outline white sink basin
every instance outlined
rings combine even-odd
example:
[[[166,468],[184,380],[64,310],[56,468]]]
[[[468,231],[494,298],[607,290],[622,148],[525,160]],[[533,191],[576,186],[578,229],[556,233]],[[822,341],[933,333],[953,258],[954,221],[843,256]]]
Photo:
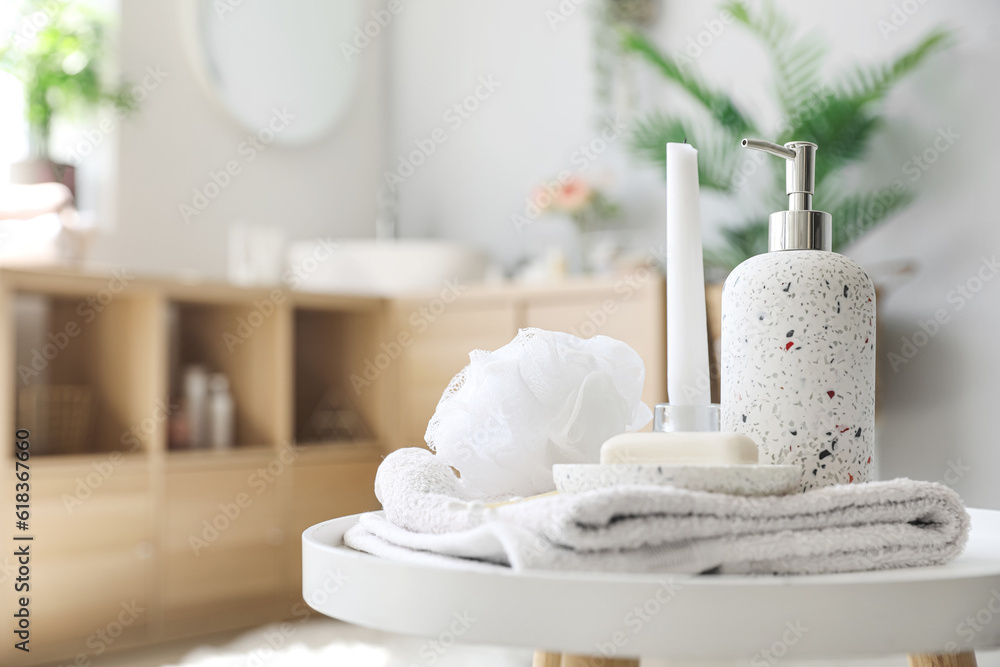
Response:
[[[457,280],[464,283],[483,280],[488,263],[486,255],[478,250],[454,243],[423,240],[391,240],[385,241],[350,239],[331,239],[326,241],[313,240],[292,243],[289,248],[289,271],[286,275],[288,283],[295,289],[314,292],[352,293],[376,295],[392,295],[441,289],[447,280]]]

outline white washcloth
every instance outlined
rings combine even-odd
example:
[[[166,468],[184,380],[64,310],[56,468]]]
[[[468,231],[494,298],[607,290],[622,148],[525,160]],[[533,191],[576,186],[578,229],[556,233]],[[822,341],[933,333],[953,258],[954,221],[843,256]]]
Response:
[[[940,484],[905,479],[828,487],[790,496],[742,497],[665,487],[620,486],[578,494],[555,494],[492,507],[468,498],[450,468],[424,449],[399,449],[384,460],[376,477],[376,493],[385,511],[367,514],[345,534],[346,545],[389,559],[446,563],[464,567],[507,566],[516,570],[535,569],[636,572],[813,574],[937,565],[958,556],[967,541],[970,521],[958,495]]]

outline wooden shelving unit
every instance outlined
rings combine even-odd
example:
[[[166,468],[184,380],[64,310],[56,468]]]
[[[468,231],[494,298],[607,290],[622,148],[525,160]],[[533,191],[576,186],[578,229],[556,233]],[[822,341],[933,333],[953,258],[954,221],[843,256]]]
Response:
[[[469,287],[446,305],[436,293],[393,299],[324,295],[67,272],[46,273],[0,269],[0,360],[7,372],[0,384],[0,431],[12,440],[16,428],[45,432],[46,423],[24,424],[17,400],[28,388],[77,387],[65,396],[89,395],[89,421],[82,436],[53,437],[33,444],[30,531],[32,535],[31,655],[15,654],[9,642],[0,647],[0,664],[29,665],[97,657],[87,638],[116,621],[127,608],[142,608],[109,649],[285,619],[301,612],[301,531],[322,520],[377,508],[372,482],[382,456],[396,447],[421,445],[424,428],[448,380],[467,363],[469,350],[503,346],[525,325],[587,334],[596,317],[604,317],[597,332],[628,341],[647,362],[646,402],[665,399],[664,284],[656,278],[623,292],[617,279],[582,280],[551,287]],[[195,363],[228,376],[235,405],[235,447],[221,451],[170,449],[168,419],[179,395],[182,368]],[[0,508],[13,506],[13,448],[0,462]],[[13,545],[13,509],[0,524],[0,541]],[[4,595],[0,615],[12,619],[14,596]],[[13,563],[0,555],[0,580]]]
[[[95,659],[85,639],[120,616],[124,605],[143,609],[115,642],[115,648],[288,618],[299,600],[300,532],[309,525],[335,515],[377,508],[371,480],[387,445],[378,427],[382,388],[355,397],[349,380],[356,360],[377,344],[385,300],[302,296],[278,290],[250,290],[215,284],[188,285],[154,280],[1,270],[0,279],[0,349],[8,375],[0,387],[0,428],[12,435],[17,427],[45,433],[48,420],[62,419],[51,408],[29,425],[18,402],[24,394],[52,396],[66,387],[89,397],[87,435],[32,443],[31,531],[35,536],[32,570],[32,651],[28,662],[17,652],[18,664],[38,664],[83,653]],[[227,374],[235,405],[235,446],[227,451],[173,450],[168,447],[168,415],[176,408],[182,369],[191,363]],[[3,504],[13,500],[13,460],[5,456],[0,484]],[[0,664],[15,659],[9,642],[0,649]],[[325,432],[341,434],[337,442],[320,441]],[[13,520],[1,532],[10,545]],[[336,424],[350,422],[355,413],[356,432]],[[3,609],[10,607],[11,596],[3,596]]]

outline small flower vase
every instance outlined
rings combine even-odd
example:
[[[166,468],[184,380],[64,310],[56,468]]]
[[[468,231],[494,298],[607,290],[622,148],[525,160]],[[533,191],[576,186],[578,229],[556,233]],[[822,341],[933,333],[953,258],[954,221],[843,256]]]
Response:
[[[593,275],[598,269],[594,261],[594,230],[595,226],[592,213],[588,208],[570,215],[576,228],[579,240],[581,273],[585,275]]]

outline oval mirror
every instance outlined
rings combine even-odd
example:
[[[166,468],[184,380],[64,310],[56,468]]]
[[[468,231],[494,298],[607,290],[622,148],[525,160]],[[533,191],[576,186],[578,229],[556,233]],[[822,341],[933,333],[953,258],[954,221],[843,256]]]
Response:
[[[274,133],[274,143],[286,145],[306,144],[320,138],[343,116],[353,96],[362,54],[352,55],[350,63],[341,49],[343,42],[353,46],[354,33],[361,19],[361,0],[188,0],[185,20],[187,26],[189,47],[200,79],[233,118],[248,131],[256,133],[270,124],[278,113],[292,116],[284,128]]]

